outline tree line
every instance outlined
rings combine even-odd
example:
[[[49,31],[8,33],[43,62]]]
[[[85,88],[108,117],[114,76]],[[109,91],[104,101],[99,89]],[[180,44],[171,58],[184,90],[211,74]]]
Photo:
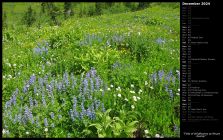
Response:
[[[38,14],[32,7],[33,6],[29,6],[23,15],[20,22],[28,27],[31,27],[34,23],[38,22],[37,25],[40,26],[43,22],[49,22],[51,26],[52,25],[57,25],[58,27],[61,23],[61,21],[68,19],[73,16],[83,17],[84,16],[95,16],[105,14],[121,13],[122,12],[134,11],[141,10],[145,8],[149,7],[150,3],[148,2],[118,2],[120,3],[114,2],[100,2],[84,3],[78,2],[80,3],[74,2],[64,2],[63,7],[64,8],[58,7],[55,3],[49,2],[44,2],[40,3],[40,10]],[[3,17],[3,28],[7,28],[7,16],[6,12],[4,12]],[[43,19],[37,21],[37,19],[41,17]],[[46,17],[47,17],[47,21],[46,21]]]

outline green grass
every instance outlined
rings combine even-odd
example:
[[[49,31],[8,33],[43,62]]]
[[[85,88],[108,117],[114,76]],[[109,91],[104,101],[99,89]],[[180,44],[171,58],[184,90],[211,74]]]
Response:
[[[63,22],[61,26],[53,26],[45,25],[40,28],[32,27],[28,28],[22,25],[7,29],[3,31],[3,91],[2,95],[3,99],[3,126],[4,130],[9,130],[9,134],[5,133],[2,137],[153,137],[158,134],[165,137],[179,137],[179,132],[174,130],[174,126],[180,126],[179,106],[180,100],[178,88],[180,88],[178,76],[176,71],[180,69],[180,10],[174,2],[171,7],[165,6],[170,4],[159,4],[153,3],[151,7],[141,11],[81,18],[76,17]],[[97,74],[103,82],[98,90],[90,93],[103,104],[108,113],[103,113],[101,103],[99,108],[96,112],[96,119],[90,120],[87,116],[83,119],[72,122],[72,118],[68,114],[69,110],[73,108],[73,97],[77,97],[77,112],[81,111],[81,103],[84,99],[80,95],[81,74],[85,77],[92,67],[97,71]],[[39,128],[28,119],[27,124],[19,123],[19,121],[13,122],[15,115],[22,113],[24,116],[24,110],[26,105],[31,109],[35,120],[39,117]],[[49,76],[43,91],[48,106],[44,106],[42,102],[42,91],[38,95],[33,92],[35,86],[39,92],[41,88],[38,81],[40,77],[44,78],[47,73]],[[37,44],[44,46],[44,41],[47,41],[48,54],[38,55],[34,53],[34,48],[37,48]],[[32,74],[35,74],[36,80],[34,84],[30,86],[28,93],[23,93],[23,87],[29,79]],[[16,106],[12,105],[6,109],[5,105],[11,98],[17,87],[20,90],[16,96]],[[61,91],[56,89],[59,83],[66,79],[65,73],[67,73],[70,84],[65,87],[65,91]],[[51,95],[45,88],[51,81],[55,87],[53,91],[55,102],[51,103]],[[159,72],[164,71],[163,79],[156,82],[151,77],[151,75]],[[86,100],[84,104],[85,110],[95,101],[86,96]],[[38,106],[30,107],[29,98],[38,100]],[[54,128],[48,126],[48,132],[45,131],[44,118],[47,118],[49,125],[54,124]],[[61,119],[55,118],[51,120],[50,112],[54,112],[55,116],[62,115]],[[72,73],[77,83],[73,89]],[[18,2],[13,9],[22,10]],[[91,84],[88,80],[88,88],[91,89]],[[140,97],[136,102],[133,96]],[[173,98],[170,95],[169,90],[172,90]],[[64,105],[61,101],[63,97],[65,101]],[[3,10],[8,10],[9,6],[5,9],[3,4]],[[92,79],[96,83],[97,77]],[[168,75],[170,75],[170,81],[168,82]],[[148,130],[147,135],[143,130]],[[102,90],[105,92],[102,97]],[[165,90],[168,85],[168,91]],[[117,90],[119,86],[121,91]]]

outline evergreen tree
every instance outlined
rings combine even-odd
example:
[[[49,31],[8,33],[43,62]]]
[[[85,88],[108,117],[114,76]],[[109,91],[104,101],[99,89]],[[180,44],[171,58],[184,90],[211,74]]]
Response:
[[[27,11],[24,16],[22,20],[23,20],[23,23],[27,25],[29,28],[36,20],[35,15],[36,15],[35,11],[30,7],[32,6],[29,6]]]
[[[43,2],[41,4],[41,12],[44,13],[45,13],[45,10],[46,4],[47,3]]]
[[[3,20],[3,29],[6,28],[7,28],[7,17],[6,12],[4,12],[2,22]]]
[[[138,9],[139,10],[144,9],[148,7],[149,7],[150,3],[151,2],[139,2]]]
[[[64,18],[66,19],[71,16],[73,16],[74,13],[72,7],[72,3],[70,2],[65,2],[64,5]]]
[[[96,14],[99,15],[103,14],[102,13],[102,3],[100,2],[96,2],[95,6],[96,10]]]
[[[52,3],[48,2],[47,4],[46,2],[46,6],[48,11],[48,15],[49,15],[51,19],[54,24],[55,25],[59,25],[59,20],[58,22],[57,17],[59,13],[59,8],[57,7]]]

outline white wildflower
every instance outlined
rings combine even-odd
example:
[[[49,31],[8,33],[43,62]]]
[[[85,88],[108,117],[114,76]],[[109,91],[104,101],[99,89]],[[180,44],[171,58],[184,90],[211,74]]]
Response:
[[[177,90],[180,92],[180,89]]]
[[[108,88],[106,89],[109,91],[112,89]]]
[[[13,64],[14,67],[16,67],[16,64]]]
[[[121,88],[119,87],[115,89],[118,91],[121,91]]]
[[[152,85],[150,88],[150,89],[154,89]]]
[[[148,85],[148,83],[149,82],[145,81],[145,85]]]
[[[49,67],[51,64],[48,60],[46,63]]]
[[[148,130],[144,130],[145,134],[148,134],[150,132]]]
[[[102,92],[104,90],[102,89],[98,90]]]
[[[130,91],[130,93],[135,93],[135,91]]]
[[[147,72],[144,72],[145,75],[147,75]]]
[[[8,75],[8,78],[11,79],[13,77],[10,75]]]
[[[118,97],[121,97],[121,94],[118,94]]]
[[[6,132],[5,128],[4,130],[3,128],[2,133],[5,134]]]
[[[180,96],[179,92],[178,94],[177,92],[176,95]]]
[[[136,98],[139,100],[142,98],[138,97]]]
[[[131,108],[134,109],[136,107],[133,105],[131,105]]]
[[[136,101],[137,101],[137,100],[136,96],[133,96],[133,100]]]
[[[134,86],[135,85],[131,84],[131,87],[134,88]]]
[[[45,128],[44,131],[47,132],[48,130],[48,128]]]
[[[126,98],[123,100],[128,101],[128,99]]]
[[[109,86],[112,88],[115,86],[111,85]]]
[[[29,132],[27,130],[26,134],[29,135]]]
[[[156,133],[155,138],[160,138],[160,136],[161,135],[157,134]]]

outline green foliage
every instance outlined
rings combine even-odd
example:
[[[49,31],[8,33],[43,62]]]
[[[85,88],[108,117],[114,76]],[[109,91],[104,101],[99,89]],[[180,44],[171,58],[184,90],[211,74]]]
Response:
[[[3,14],[2,20],[3,22],[3,29],[6,29],[8,25],[7,24],[7,15],[5,11]]]
[[[53,24],[49,10],[53,10],[45,5],[45,13],[41,11],[41,7],[35,3],[31,7],[36,10],[39,15],[35,23],[29,28],[20,25],[16,26],[10,26],[3,31],[3,54],[2,71],[3,75],[2,88],[3,121],[2,126],[5,131],[2,137],[37,137],[41,138],[52,137],[58,138],[75,137],[79,137],[84,138],[89,137],[96,138],[100,137],[121,138],[138,138],[153,137],[157,134],[166,137],[179,137],[180,115],[179,77],[180,62],[180,13],[177,4],[173,3],[172,7],[167,7],[172,3],[151,3],[150,7],[139,11],[133,11],[131,7],[138,7],[138,3],[132,3],[129,5],[123,2],[120,11],[118,8],[119,4],[98,3],[101,8],[101,15],[97,16],[97,12],[96,3],[76,3],[72,7],[74,11],[74,16],[63,22],[58,26],[51,26],[47,24],[49,19]],[[80,87],[84,83],[81,80],[92,67],[96,69],[96,75],[98,75],[103,82],[103,86],[94,92],[93,97],[101,101],[104,105],[106,112],[102,111],[101,105],[96,112],[96,118],[92,120],[86,116],[81,119],[77,119],[73,121],[68,111],[73,108],[73,96],[77,97],[77,112],[81,111],[80,105],[82,100],[80,92]],[[38,117],[40,126],[38,127],[30,121],[26,124],[21,124],[13,121],[21,107],[23,115],[26,104],[31,109],[35,120],[35,122]],[[35,83],[39,90],[39,78],[49,77],[44,85],[43,92],[39,91],[37,96],[34,92],[34,85],[30,86],[26,95],[23,91],[24,87],[34,73],[36,77]],[[55,15],[56,20],[60,21],[64,20],[64,3],[53,3],[57,8],[59,13]],[[65,91],[57,91],[59,84],[64,82],[64,73],[67,72],[70,85]],[[11,98],[17,87],[19,90],[16,100],[16,105],[6,109],[6,104]],[[50,94],[46,87],[52,82],[54,86],[53,94],[55,99],[55,104],[52,103]],[[29,96],[38,101],[38,107],[31,108]],[[86,110],[92,102],[86,93],[84,107]],[[9,24],[13,18],[11,13],[5,9],[3,4],[3,11],[7,11],[7,20]],[[36,53],[36,49],[46,47],[48,51],[43,53]],[[50,112],[54,112],[55,116],[62,115],[61,119],[51,119]],[[42,102],[42,93],[44,93],[47,104],[45,108]],[[44,118],[48,118],[48,131],[45,131]],[[72,73],[76,82],[77,87],[72,88]],[[87,91],[91,91],[91,83],[88,79]],[[8,5],[17,9],[25,4],[16,5]],[[130,12],[122,13],[126,10],[135,12]],[[36,28],[37,23],[40,22],[40,26]],[[113,11],[118,13],[114,14],[109,13]],[[96,80],[92,81],[96,86]],[[82,16],[79,15],[82,9]],[[50,125],[54,123],[54,128]]]
[[[139,10],[142,9],[146,8],[150,6],[150,2],[139,2],[138,7]]]
[[[23,23],[29,27],[36,21],[36,16],[35,18],[36,14],[34,10],[33,10],[31,6],[28,7],[30,8],[28,8],[26,13],[25,14],[23,18]]]
[[[74,15],[73,8],[72,7],[72,3],[70,2],[65,2],[64,5],[64,18],[67,19],[69,17]]]

